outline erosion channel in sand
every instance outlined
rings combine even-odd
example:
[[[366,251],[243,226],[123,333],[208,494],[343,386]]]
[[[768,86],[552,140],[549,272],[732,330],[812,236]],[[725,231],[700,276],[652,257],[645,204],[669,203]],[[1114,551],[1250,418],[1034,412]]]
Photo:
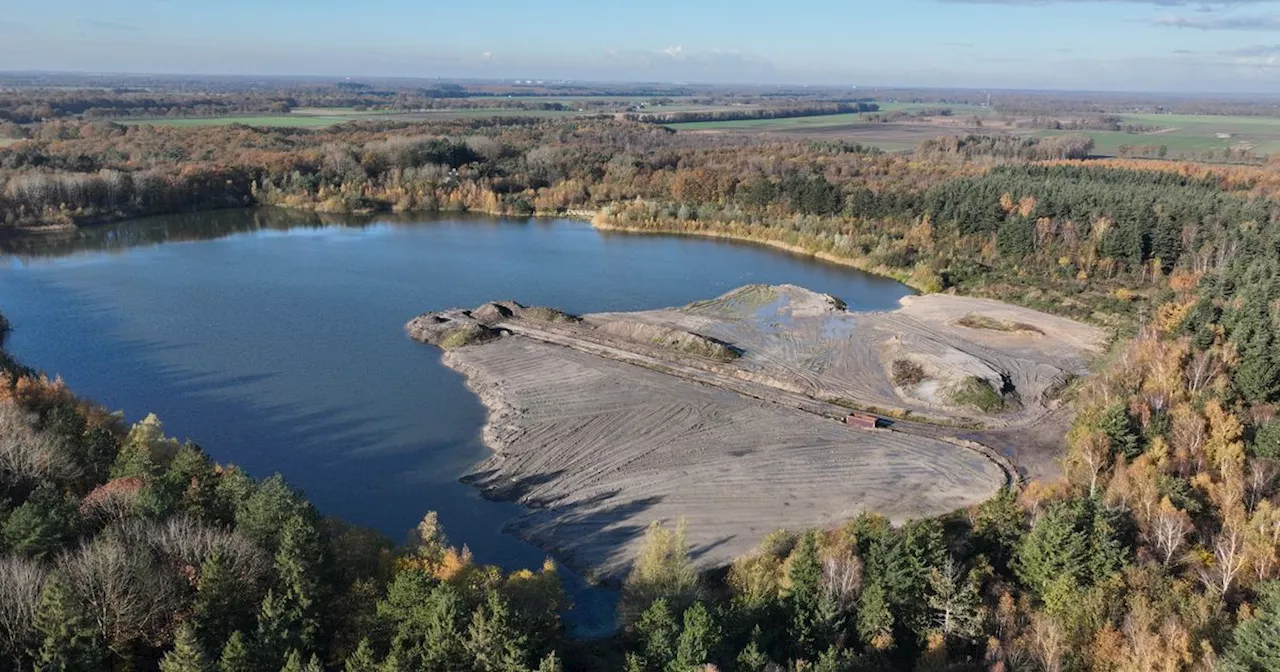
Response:
[[[694,559],[703,567],[720,566],[753,547],[769,531],[832,525],[868,510],[897,521],[949,512],[985,500],[1009,482],[1047,468],[1053,433],[1036,429],[1061,420],[1056,395],[1105,344],[1100,330],[1061,318],[988,300],[939,295],[908,297],[895,311],[850,313],[838,299],[793,286],[752,285],[688,306],[650,311],[576,316],[508,301],[421,315],[406,325],[411,338],[445,348],[444,363],[462,373],[490,411],[483,438],[495,452],[467,477],[489,497],[516,500],[531,508],[510,530],[547,549],[575,570],[596,580],[616,580],[625,573],[650,522],[684,519]],[[841,421],[854,409],[880,417],[877,429],[862,429]],[[1017,453],[997,448],[1018,443]]]

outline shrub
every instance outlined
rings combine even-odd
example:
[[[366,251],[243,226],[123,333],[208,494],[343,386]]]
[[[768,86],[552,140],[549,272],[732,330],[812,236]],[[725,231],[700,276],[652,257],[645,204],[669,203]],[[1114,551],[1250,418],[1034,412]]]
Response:
[[[553,308],[536,306],[525,308],[520,314],[521,317],[532,320],[551,323],[576,323],[582,321],[577,317]]]
[[[892,367],[892,375],[894,384],[899,387],[908,388],[919,384],[926,379],[925,373],[922,367],[917,363],[913,361],[905,359],[898,359],[893,362]]]
[[[495,331],[478,324],[468,324],[448,334],[439,344],[442,349],[448,350],[481,343],[491,340],[498,335]]]
[[[950,398],[953,403],[960,406],[969,406],[987,413],[997,413],[1005,408],[1005,400],[993,387],[990,382],[985,379],[975,376],[969,376],[953,387],[950,392]]]

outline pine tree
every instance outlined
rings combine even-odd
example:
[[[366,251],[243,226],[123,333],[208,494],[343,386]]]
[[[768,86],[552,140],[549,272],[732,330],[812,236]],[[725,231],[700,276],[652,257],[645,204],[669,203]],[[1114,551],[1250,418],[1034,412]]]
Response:
[[[193,626],[188,622],[183,622],[176,630],[173,648],[165,654],[160,663],[160,672],[207,672],[213,669],[203,651]]]
[[[892,643],[892,632],[894,625],[894,617],[889,607],[889,602],[883,585],[878,582],[873,582],[864,587],[860,600],[856,623],[858,633],[863,643],[872,649],[887,649]]]
[[[485,603],[478,608],[469,627],[466,648],[473,658],[475,669],[479,672],[518,672],[524,669],[528,656],[525,646],[527,637],[513,627],[509,606],[497,592],[492,590],[487,593]]]
[[[737,668],[743,672],[763,672],[768,668],[772,661],[763,653],[754,638],[753,638],[739,654],[737,658]]]
[[[1041,597],[1055,581],[1065,574],[1078,583],[1088,563],[1088,538],[1078,533],[1075,526],[1076,515],[1071,504],[1063,502],[1051,505],[1040,515],[1035,525],[1020,543],[1013,563],[1014,569],[1020,579]]]
[[[285,661],[279,672],[304,672],[301,653],[296,649],[291,649],[285,658]]]
[[[636,633],[643,647],[643,660],[652,669],[664,669],[675,659],[677,639],[679,634],[679,627],[666,599],[660,597],[642,614],[636,626]]]
[[[347,659],[344,664],[344,672],[377,672],[378,665],[368,638],[363,638],[360,642],[357,648]]]
[[[244,628],[251,624],[252,613],[246,604],[244,587],[228,570],[220,550],[215,550],[200,568],[197,591],[192,607],[192,617],[200,642],[206,646],[213,646],[226,642],[233,632]]]
[[[98,633],[93,627],[88,617],[59,574],[54,573],[47,579],[42,591],[35,618],[35,627],[42,637],[42,643],[38,656],[37,669],[49,672],[92,672],[101,669],[105,655]]]
[[[323,548],[319,534],[314,525],[300,516],[294,516],[285,523],[276,557],[276,571],[281,591],[279,596],[288,635],[288,644],[304,652],[313,651],[316,645],[320,627],[319,610],[322,589],[320,584],[322,572]]]
[[[814,660],[824,647],[824,624],[820,608],[822,571],[818,553],[816,534],[808,531],[803,537],[790,559],[788,575],[790,586],[787,596],[787,604],[791,614],[790,637],[797,659]]]
[[[709,610],[701,602],[697,602],[685,611],[684,618],[684,627],[678,639],[674,663],[669,667],[674,672],[682,672],[701,667],[711,662],[711,657],[721,644],[722,632]]]
[[[285,600],[273,589],[269,589],[260,607],[257,624],[257,632],[254,641],[254,650],[264,667],[274,668],[283,663],[288,652],[297,640],[291,628],[294,622]]]
[[[251,652],[243,634],[239,631],[235,631],[231,635],[223,648],[218,665],[219,672],[256,672],[257,667],[254,663]]]
[[[1113,451],[1132,459],[1141,454],[1142,450],[1137,432],[1135,431],[1127,409],[1124,404],[1114,404],[1106,409],[1100,420],[1100,428],[1110,440],[1111,446]]]
[[[559,658],[553,650],[545,656],[540,662],[537,672],[563,672],[563,666]]]
[[[1255,617],[1240,623],[1236,628],[1231,646],[1226,650],[1221,667],[1229,672],[1268,672],[1280,669],[1280,581],[1272,580],[1259,585],[1260,599]]]

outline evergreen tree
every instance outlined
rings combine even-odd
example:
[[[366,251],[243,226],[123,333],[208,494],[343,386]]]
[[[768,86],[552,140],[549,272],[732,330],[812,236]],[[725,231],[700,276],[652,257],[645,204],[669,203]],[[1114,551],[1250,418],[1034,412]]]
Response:
[[[813,660],[824,647],[824,630],[820,608],[822,571],[818,553],[816,533],[807,532],[790,558],[788,576],[790,583],[787,602],[791,614],[790,637],[796,658]]]
[[[895,623],[895,618],[889,606],[889,600],[883,585],[878,582],[872,582],[864,587],[859,604],[856,623],[858,634],[863,643],[871,648],[882,649],[892,644],[892,633]]]
[[[739,654],[737,658],[737,669],[743,672],[763,672],[768,668],[772,661],[762,652],[754,637]]]
[[[291,649],[285,658],[284,665],[280,668],[280,672],[304,672],[304,667],[302,661],[302,657],[300,653],[297,649]]]
[[[357,648],[346,660],[344,664],[344,672],[377,672],[378,665],[371,646],[367,637],[361,640]]]
[[[480,672],[522,672],[529,657],[525,647],[527,636],[513,628],[509,607],[497,591],[491,590],[487,592],[485,603],[478,608],[470,623],[466,645],[467,652],[472,656],[474,669]]]
[[[1272,580],[1259,585],[1259,600],[1255,617],[1241,622],[1235,630],[1232,643],[1226,651],[1222,661],[1222,668],[1230,672],[1269,672],[1280,669],[1280,581]]]
[[[973,526],[973,536],[979,552],[985,553],[992,564],[999,568],[1007,567],[1024,532],[1025,515],[1017,501],[1017,491],[1013,488],[1003,488],[997,496],[981,504],[977,509]]]
[[[1020,543],[1013,563],[1014,569],[1021,581],[1039,595],[1043,596],[1052,584],[1065,574],[1078,582],[1088,562],[1088,539],[1077,533],[1075,513],[1069,503],[1056,503],[1049,506],[1039,517],[1035,525]]]
[[[1112,451],[1131,459],[1140,455],[1142,451],[1139,434],[1134,430],[1132,421],[1124,404],[1118,403],[1107,408],[1100,420],[1100,428],[1109,438]]]
[[[319,631],[318,609],[322,596],[322,585],[324,570],[324,547],[319,532],[311,521],[301,516],[293,516],[285,525],[282,532],[280,546],[276,555],[276,571],[278,584],[284,587],[284,597],[294,612],[298,627],[298,636],[304,650],[314,648]]]
[[[659,598],[642,614],[636,626],[636,633],[643,650],[643,659],[649,668],[657,670],[664,669],[675,659],[679,627],[666,599]]]
[[[55,573],[49,576],[42,590],[35,618],[35,626],[42,638],[42,644],[38,654],[37,668],[43,672],[95,672],[101,669],[107,655],[98,634],[82,607],[59,574]]]
[[[422,571],[409,570],[397,573],[388,589],[386,598],[377,605],[378,618],[390,627],[392,649],[402,663],[429,669],[454,669],[468,664],[465,637],[464,603],[458,589],[449,584],[438,584]]]
[[[701,667],[711,662],[711,658],[720,645],[722,637],[722,633],[711,612],[700,602],[696,602],[684,613],[684,627],[678,638],[674,663],[670,666],[671,672],[684,672]]]
[[[1280,460],[1280,420],[1273,420],[1257,429],[1253,444],[1253,452],[1256,456],[1274,460]]]
[[[540,662],[536,672],[564,672],[562,662],[553,650],[545,656]]]
[[[24,503],[11,512],[0,530],[0,540],[12,551],[46,561],[75,539],[80,523],[80,518],[75,505],[57,487],[50,485],[40,485],[27,499]]]
[[[219,672],[256,672],[257,667],[254,663],[253,657],[245,638],[240,631],[235,631],[231,635],[223,648],[218,665]]]
[[[295,620],[286,602],[274,589],[270,589],[260,607],[253,650],[265,668],[273,669],[281,665],[297,640]]]
[[[210,672],[212,668],[203,651],[196,634],[195,628],[188,622],[183,622],[176,630],[173,648],[165,654],[159,665],[161,672]]]
[[[246,629],[252,622],[252,613],[245,586],[233,576],[226,566],[221,550],[215,550],[201,566],[197,586],[197,591],[192,606],[192,617],[200,642],[207,647],[215,646],[227,641],[233,632]]]

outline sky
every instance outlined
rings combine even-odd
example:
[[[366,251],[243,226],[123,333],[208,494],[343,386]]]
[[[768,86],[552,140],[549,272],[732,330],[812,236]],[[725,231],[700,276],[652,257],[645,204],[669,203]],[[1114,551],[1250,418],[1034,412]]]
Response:
[[[540,0],[0,0],[0,70],[136,73],[369,76],[814,85],[1041,89],[1280,94],[1280,0],[791,0]]]

